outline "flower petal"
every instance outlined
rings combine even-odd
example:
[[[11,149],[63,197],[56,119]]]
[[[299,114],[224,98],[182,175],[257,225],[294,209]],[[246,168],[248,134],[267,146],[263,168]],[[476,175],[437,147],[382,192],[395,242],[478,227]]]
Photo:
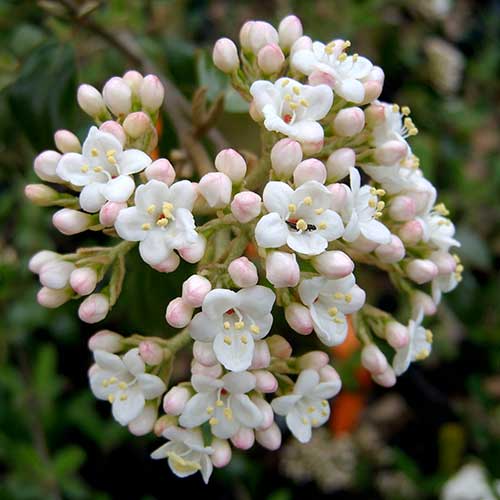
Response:
[[[120,210],[120,211],[115,222],[115,228],[119,236],[123,239],[129,241],[140,241],[146,238],[150,231],[143,229],[143,223],[151,223],[150,218],[146,218],[146,216],[135,207],[130,207]]]
[[[292,409],[295,405],[301,399],[302,395],[292,394],[287,395],[283,396],[273,399],[271,403],[272,408],[276,414],[284,416],[288,414]]]
[[[231,397],[231,405],[235,418],[246,427],[253,429],[261,425],[263,419],[263,415],[259,409],[250,399],[246,394],[240,394]]]
[[[115,354],[110,353],[106,351],[100,350],[94,350],[94,358],[97,365],[103,370],[113,373],[122,373],[128,371],[123,362],[121,358]]]
[[[133,348],[126,353],[123,357],[123,362],[126,367],[128,371],[134,375],[137,375],[145,372],[145,365],[139,353],[139,348]]]
[[[106,199],[102,193],[102,189],[105,185],[101,183],[90,183],[85,186],[81,192],[79,198],[79,202],[82,209],[90,213],[94,213],[100,210],[106,201]]]
[[[206,342],[212,342],[216,335],[222,331],[222,326],[220,321],[215,321],[207,316],[206,312],[198,312],[193,318],[189,326],[189,331],[192,338],[199,341]]]
[[[137,376],[137,380],[143,394],[146,400],[154,399],[162,395],[165,391],[166,387],[163,381],[157,376],[151,374],[143,373]]]
[[[349,102],[356,103],[361,103],[364,99],[365,94],[365,90],[363,85],[360,81],[353,78],[349,78],[345,79],[342,79],[335,85],[335,89],[337,93]]]
[[[294,394],[307,395],[318,385],[319,381],[319,376],[318,372],[312,369],[306,369],[301,372],[298,377],[294,387]]]
[[[206,375],[196,374],[192,376],[191,381],[193,388],[199,393],[215,393],[218,389],[223,387],[223,383],[222,381]]]
[[[237,372],[247,370],[251,365],[254,349],[254,342],[253,337],[245,332],[232,332],[230,335],[225,332],[221,332],[215,337],[213,347],[218,361],[228,370]],[[226,343],[227,339],[230,338],[230,343]]]
[[[184,208],[190,211],[192,210],[197,195],[196,190],[192,183],[186,180],[182,180],[177,182],[176,182],[170,186],[170,200],[174,207],[175,208]]]
[[[383,224],[376,220],[372,220],[368,222],[361,222],[359,226],[361,234],[367,239],[374,242],[381,244],[387,244],[391,242],[391,234],[388,228]]]
[[[144,239],[139,243],[139,251],[142,259],[147,263],[153,266],[159,264],[167,259],[172,250],[167,241],[167,233],[161,230],[154,229],[147,232],[148,233]]]
[[[107,200],[114,202],[121,203],[125,202],[129,199],[133,192],[135,188],[135,184],[133,178],[127,175],[120,175],[115,178],[102,185],[102,193]]]
[[[158,212],[162,209],[163,202],[170,200],[170,193],[169,188],[164,182],[153,179],[148,182],[138,187],[135,193],[135,204],[140,211],[147,213],[148,207],[149,209],[153,204]]]
[[[197,393],[187,403],[179,419],[180,425],[189,428],[197,427],[209,420],[211,415],[207,411],[208,407],[214,407],[216,397],[214,393]]]
[[[294,408],[291,412],[287,414],[286,419],[287,425],[290,430],[297,440],[303,443],[307,443],[311,438],[312,434],[311,429],[311,425],[307,418],[307,423],[304,423],[302,415]]]
[[[282,219],[285,219],[288,213],[288,207],[294,192],[292,188],[284,182],[272,181],[268,182],[263,192],[263,201],[266,208],[269,212],[275,212],[279,214]]]
[[[237,294],[240,306],[239,307],[240,310],[257,319],[260,317],[270,313],[274,304],[276,297],[274,293],[271,289],[260,285],[255,286],[239,290]]]
[[[296,252],[307,255],[319,255],[327,248],[328,244],[327,240],[320,234],[316,231],[293,232],[289,230],[287,239],[287,243],[290,248]]]
[[[315,86],[310,86],[306,85],[301,88],[301,93],[309,104],[303,119],[315,121],[320,120],[326,116],[332,106],[333,100],[333,93],[331,88],[323,84]]]
[[[128,175],[132,174],[137,173],[143,170],[152,163],[151,158],[145,153],[137,149],[129,149],[120,154],[117,158],[117,162],[119,167],[120,173],[123,175]]]
[[[239,295],[233,291],[219,288],[211,291],[206,295],[202,305],[202,310],[210,319],[222,321],[222,317],[225,312],[239,306],[240,302]]]
[[[222,379],[225,389],[232,394],[244,394],[254,389],[256,384],[256,376],[249,372],[245,371],[243,372],[231,372],[226,374]]]
[[[328,346],[340,345],[345,339],[347,334],[347,322],[343,313],[339,311],[334,318],[329,315],[327,310],[325,307],[313,305],[310,309],[311,317],[313,321],[314,329],[322,343]]]
[[[324,137],[324,133],[323,128],[319,123],[315,121],[305,120],[301,120],[296,122],[290,126],[290,131],[287,135],[292,138],[302,143],[321,143]]]
[[[317,385],[313,390],[311,394],[311,397],[319,399],[330,399],[336,395],[340,391],[342,384],[339,376],[338,380],[326,382],[323,382]]]
[[[289,233],[287,225],[277,212],[273,212],[266,215],[260,219],[255,228],[255,238],[259,246],[265,248],[278,248],[282,246],[287,242],[287,238]]]
[[[312,305],[319,295],[321,290],[325,285],[326,279],[322,277],[314,277],[316,278],[306,279],[301,282],[298,289],[301,300],[304,304],[309,306]]]
[[[112,413],[114,418],[122,425],[126,425],[136,418],[143,410],[145,403],[144,396],[139,388],[134,387],[127,391],[126,392],[126,398],[123,398],[118,395],[116,396],[112,405]]]

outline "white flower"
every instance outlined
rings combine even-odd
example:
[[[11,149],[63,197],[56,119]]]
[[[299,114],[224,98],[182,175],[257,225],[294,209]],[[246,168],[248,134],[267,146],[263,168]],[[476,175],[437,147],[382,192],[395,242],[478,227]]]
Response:
[[[340,216],[329,208],[331,204],[331,194],[326,187],[316,181],[309,181],[299,186],[295,191],[285,183],[273,181],[268,183],[265,188],[263,194],[264,205],[270,213],[260,219],[255,229],[255,237],[258,245],[264,248],[278,248],[286,244],[294,251],[308,255],[317,255],[323,252],[328,246],[328,242],[338,238],[342,235],[344,229]]]
[[[424,316],[422,308],[417,313],[416,318],[409,321],[407,329],[408,329],[409,341],[405,347],[396,350],[392,365],[397,376],[399,376],[407,370],[411,362],[422,360],[427,358],[431,352],[433,339],[432,332],[420,325]]]
[[[169,187],[161,181],[152,180],[147,183],[138,187],[135,194],[135,206],[124,209],[119,212],[115,225],[116,231],[121,238],[130,241],[140,241],[139,248],[141,256],[145,262],[151,265],[156,265],[166,260],[173,250],[188,247],[196,242],[197,238],[194,219],[191,212],[196,195],[195,190],[191,182],[185,180],[174,183]]]
[[[330,415],[330,407],[327,400],[336,395],[339,391],[341,387],[340,379],[333,381],[321,383],[319,375],[315,370],[308,369],[301,372],[295,384],[292,394],[279,397],[273,400],[271,405],[276,414],[286,416],[287,426],[293,434],[300,442],[305,443],[311,439],[312,427],[318,427],[324,424],[328,419]]]
[[[462,280],[463,265],[462,265],[458,256],[454,254],[454,258],[457,264],[455,270],[448,273],[440,274],[432,280],[431,291],[432,289],[432,299],[437,306],[441,301],[442,293],[448,293],[455,289]],[[442,252],[438,251],[433,254],[436,255]],[[432,259],[432,253],[431,255],[431,261]]]
[[[214,451],[211,447],[204,446],[203,437],[200,429],[187,430],[171,426],[166,429],[163,433],[164,437],[170,440],[152,453],[150,458],[157,459],[168,458],[168,463],[173,473],[179,477],[183,478],[194,474],[200,470],[204,481],[207,484],[212,473],[213,467],[210,457]]]
[[[360,187],[361,180],[358,170],[354,167],[350,169],[350,189],[348,193],[347,199],[341,211],[341,215],[346,225],[343,237],[347,242],[354,242],[361,234],[368,240],[381,244],[388,244],[391,240],[391,234],[387,227],[376,219],[383,207],[383,202],[379,202],[376,189],[368,185],[364,185]]]
[[[419,219],[422,223],[424,232],[423,237],[423,241],[430,243],[433,246],[443,251],[447,252],[453,246],[460,247],[462,244],[452,237],[455,235],[455,227],[451,220],[445,217],[438,211],[433,210]]]
[[[418,131],[413,122],[407,115],[409,114],[409,109],[401,108],[396,104],[392,104],[375,101],[375,104],[383,106],[385,119],[373,127],[373,136],[375,145],[380,146],[389,141],[394,140],[400,141],[407,144],[406,139],[411,136],[416,135]],[[409,145],[408,148],[410,152]]]
[[[115,354],[100,350],[94,351],[95,364],[91,369],[89,374],[91,390],[98,399],[107,400],[112,404],[112,415],[122,425],[126,425],[139,416],[144,408],[146,400],[151,400],[159,397],[166,389],[165,385],[159,377],[145,372],[145,365],[140,356],[138,347],[129,351],[121,358]]]
[[[243,427],[253,429],[262,424],[263,416],[259,409],[246,394],[255,388],[256,382],[255,376],[248,371],[242,372],[231,372],[218,379],[203,375],[193,375],[191,380],[193,387],[197,392],[187,403],[180,417],[179,422],[182,426],[190,428],[197,427],[208,421],[214,436],[224,439],[232,437]]]
[[[218,361],[223,364],[226,369],[233,371],[245,371],[251,364],[254,351],[255,340],[259,340],[265,337],[271,329],[273,318],[271,312],[275,299],[274,293],[268,288],[261,286],[253,286],[236,292],[225,289],[216,289],[209,292],[204,299],[201,312],[195,315],[191,322],[189,330],[193,339],[205,342],[213,342],[213,349]]]
[[[254,82],[250,89],[257,110],[261,112],[265,119],[264,124],[267,130],[279,132],[296,140],[303,143],[318,143],[323,140],[324,134],[322,126],[317,122],[326,116],[331,107],[333,100],[332,90],[327,85],[319,85],[314,87],[302,84],[289,78],[280,78],[274,84],[263,80]]]
[[[303,303],[309,307],[315,331],[321,341],[328,346],[338,345],[344,341],[347,334],[348,327],[345,315],[350,314],[360,309],[365,301],[365,292],[355,284],[355,278],[352,273],[344,278],[335,280],[319,277],[303,280],[299,286],[299,294]]]
[[[470,463],[465,465],[453,476],[444,484],[441,494],[441,500],[495,500],[500,492],[500,481],[496,480],[493,485],[496,491],[496,495],[490,485],[485,468],[478,463]]]
[[[370,73],[373,67],[372,63],[366,58],[357,55],[347,56],[344,51],[349,45],[342,40],[336,40],[326,45],[320,42],[314,42],[310,50],[299,50],[292,55],[292,66],[308,76],[315,71],[328,75],[332,80],[332,85],[335,92],[347,101],[355,103],[361,103],[365,97],[365,90],[362,82]]]
[[[76,186],[84,186],[79,198],[81,207],[88,212],[97,212],[108,201],[120,203],[128,200],[135,188],[135,184],[131,175],[139,172],[146,168],[152,161],[148,155],[141,151],[136,149],[123,150],[121,143],[112,135],[92,127],[82,147],[82,154],[72,152],[64,154],[57,165],[56,171],[58,176]]]

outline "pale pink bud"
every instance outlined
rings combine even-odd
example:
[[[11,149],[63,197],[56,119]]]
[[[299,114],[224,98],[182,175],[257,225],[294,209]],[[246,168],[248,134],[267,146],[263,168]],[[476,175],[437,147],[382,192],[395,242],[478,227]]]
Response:
[[[387,323],[385,331],[386,335],[386,339],[389,345],[395,349],[400,349],[404,347],[408,344],[409,340],[409,336],[407,327],[396,321],[392,321]]]
[[[88,346],[91,351],[102,350],[112,353],[115,353],[121,351],[124,345],[123,343],[124,337],[118,333],[108,330],[100,330],[90,337],[88,341]]]
[[[314,257],[311,261],[314,268],[321,274],[330,279],[340,279],[352,273],[354,269],[354,263],[348,255],[341,251],[332,250],[334,251],[326,251],[319,255]]]
[[[368,81],[374,81],[383,84],[385,79],[385,75],[383,70],[381,67],[377,66],[373,66],[368,76]]]
[[[279,39],[279,43],[282,48],[286,50],[291,48],[294,43],[301,37],[303,33],[303,29],[302,24],[299,18],[293,15],[290,15],[281,20],[278,29]]]
[[[252,119],[257,122],[260,122],[264,120],[264,116],[263,115],[257,106],[256,106],[254,101],[251,101],[249,107],[249,114]]]
[[[215,159],[215,168],[220,172],[227,175],[233,182],[238,183],[242,181],[246,174],[247,168],[245,160],[238,152],[233,149],[225,149],[218,153]]]
[[[133,94],[138,95],[142,83],[144,78],[142,74],[137,71],[133,70],[129,70],[124,74],[122,78],[125,83],[129,86]]]
[[[341,183],[334,183],[336,184],[331,184],[327,186],[328,189],[332,195],[331,200],[330,208],[335,211],[339,212],[343,209],[346,203],[348,195],[348,190],[346,185]]]
[[[272,393],[276,391],[278,387],[278,383],[276,377],[270,372],[266,370],[256,370],[252,372],[256,378],[256,390],[263,393]]]
[[[205,297],[212,288],[211,282],[205,277],[196,274],[189,277],[182,285],[182,300],[189,306],[195,308],[201,306]]]
[[[308,36],[301,36],[293,43],[290,51],[291,55],[300,50],[311,50],[312,48],[312,43],[313,45],[312,39]]]
[[[145,76],[141,84],[139,93],[143,109],[145,109],[150,112],[156,112],[162,105],[164,97],[164,87],[159,78],[155,75],[150,74]]]
[[[417,185],[413,187],[411,191],[406,194],[414,200],[416,207],[416,212],[419,213],[424,212],[428,210],[429,206],[434,204],[436,197],[436,190],[434,186],[428,181],[422,178]]]
[[[34,163],[34,170],[38,177],[43,180],[50,182],[60,183],[62,181],[56,173],[56,168],[59,161],[62,156],[59,152],[48,150],[41,153],[35,158]]]
[[[326,162],[327,174],[328,181],[337,181],[342,179],[349,175],[350,168],[355,167],[356,156],[354,150],[350,148],[341,148],[331,153]]]
[[[319,369],[319,373],[321,382],[337,382],[341,385],[341,380],[339,375],[338,373],[333,366],[332,366],[328,364]]]
[[[123,123],[123,128],[127,135],[134,139],[139,138],[150,132],[153,126],[152,122],[150,118],[145,112],[139,111],[127,115]]]
[[[244,427],[240,427],[236,434],[230,439],[232,443],[235,447],[239,449],[244,450],[250,449],[253,445],[255,441],[254,431],[252,429]]]
[[[273,410],[271,406],[265,399],[259,396],[255,395],[250,398],[254,404],[258,407],[263,417],[261,425],[257,428],[260,430],[264,430],[268,428],[273,424],[274,420],[274,414]]]
[[[274,451],[280,448],[282,439],[280,430],[276,423],[273,423],[270,427],[264,430],[260,430],[256,431],[255,436],[258,443],[265,448],[269,450]]]
[[[269,348],[265,341],[257,341],[255,344],[253,357],[250,369],[260,369],[267,368],[271,361],[271,356]]]
[[[376,148],[374,155],[377,162],[383,165],[393,165],[399,162],[404,158],[405,158],[408,152],[408,147],[406,143],[402,141],[398,140],[391,140],[386,142],[382,145]]]
[[[300,279],[300,269],[295,254],[285,252],[273,251],[268,254],[266,258],[266,277],[276,288],[291,287],[295,287],[298,283]]]
[[[180,263],[180,258],[175,252],[171,252],[169,256],[165,260],[158,264],[151,266],[154,269],[159,272],[165,273],[169,273],[175,271],[178,267]]]
[[[177,426],[178,422],[177,417],[169,415],[164,415],[159,418],[156,421],[153,428],[155,435],[159,437],[162,436],[165,431],[168,427]]]
[[[447,275],[456,271],[457,263],[453,256],[447,252],[443,251],[435,251],[429,257],[434,263],[437,267],[440,275]]]
[[[388,211],[389,215],[393,220],[398,221],[407,221],[411,220],[415,217],[416,213],[416,205],[414,200],[410,197],[402,195],[398,195],[392,199],[389,205]]]
[[[366,123],[370,126],[375,126],[380,124],[385,121],[385,109],[383,105],[379,104],[372,104],[365,109],[365,119]]]
[[[61,257],[59,254],[55,252],[47,250],[42,250],[33,255],[30,260],[28,264],[29,270],[34,273],[38,274],[44,265],[57,260]]]
[[[225,467],[230,462],[232,457],[232,453],[231,448],[228,441],[224,439],[217,438],[213,438],[210,445],[214,452],[210,455],[210,459],[215,468],[220,468]]]
[[[268,44],[259,50],[257,58],[258,65],[264,74],[269,75],[279,72],[281,69],[285,60],[285,57],[280,47],[276,44]]]
[[[303,152],[307,155],[313,155],[319,153],[323,147],[324,142],[322,138],[321,140],[315,141],[302,141],[301,145]]]
[[[330,87],[334,87],[336,81],[334,77],[328,73],[320,70],[315,70],[309,75],[308,79],[308,83],[313,86],[316,86],[322,84],[326,85]]]
[[[199,180],[198,189],[211,208],[222,208],[228,205],[231,199],[232,185],[231,179],[226,174],[219,172],[212,172],[205,175]]]
[[[387,360],[385,356],[381,351],[375,344],[371,343],[363,347],[361,354],[361,362],[364,368],[365,368],[373,375],[380,375],[386,370],[388,365]]]
[[[394,371],[391,366],[388,365],[386,370],[381,374],[372,376],[372,379],[378,384],[384,387],[391,387],[395,385],[396,381],[396,377]]]
[[[193,307],[181,298],[179,297],[172,300],[167,306],[165,318],[168,324],[175,328],[183,328],[187,326],[191,320],[193,313]]]
[[[368,239],[361,234],[356,240],[351,243],[351,247],[363,253],[370,253],[376,249],[379,245],[379,244],[373,241]]]
[[[62,289],[68,286],[70,276],[75,268],[75,264],[59,259],[53,260],[43,265],[39,272],[40,283],[44,286],[54,289]]]
[[[438,267],[431,260],[425,259],[413,259],[406,267],[406,272],[409,278],[413,281],[418,284],[423,284],[428,282],[434,279],[438,274]]]
[[[426,316],[430,316],[434,315],[437,311],[436,305],[431,297],[427,294],[423,292],[419,291],[415,291],[412,295],[411,301],[413,309],[419,311],[421,308]]]
[[[228,38],[221,38],[215,43],[212,54],[212,58],[215,66],[224,73],[233,73],[239,66],[239,60],[237,48],[233,41]]]
[[[181,257],[186,261],[190,263],[195,263],[201,260],[205,253],[206,247],[207,242],[205,237],[201,235],[198,235],[196,242],[188,247],[183,248],[178,250]]]
[[[301,145],[296,141],[286,138],[288,139],[282,139],[273,146],[270,156],[273,170],[279,178],[286,179],[292,176],[293,173],[298,164],[302,161],[303,155]]]
[[[351,137],[361,132],[365,124],[365,118],[363,110],[357,106],[340,110],[334,120],[333,124],[336,135],[343,137]]]
[[[241,44],[245,49],[248,48],[256,55],[262,47],[268,44],[277,44],[279,39],[278,33],[274,27],[268,23],[263,21],[252,21],[247,34],[249,36],[244,36]]]
[[[417,220],[413,220],[405,223],[399,230],[399,236],[405,245],[413,246],[420,242],[423,236],[423,228],[421,222]]]
[[[109,300],[106,295],[100,293],[96,293],[87,297],[80,305],[78,311],[78,315],[81,320],[87,323],[93,324],[102,320],[107,316],[110,308]]]
[[[71,298],[71,289],[63,289],[57,290],[45,287],[42,287],[37,294],[37,300],[40,305],[47,308],[56,308],[60,306],[66,302]]]
[[[242,223],[246,223],[254,219],[260,214],[262,202],[261,198],[258,194],[251,191],[243,191],[235,195],[231,203],[231,212],[238,221]]]
[[[374,80],[370,80],[363,83],[365,93],[363,103],[366,104],[372,102],[380,96],[382,92],[383,88],[383,83]]]
[[[103,113],[106,113],[106,109],[103,98],[100,92],[94,87],[87,84],[83,84],[79,86],[77,93],[77,100],[80,107],[84,112],[93,117],[96,117]]]
[[[124,115],[130,112],[132,101],[132,93],[130,87],[124,82],[122,78],[115,76],[108,80],[103,87],[103,96],[105,104],[115,116]]]
[[[253,286],[257,284],[258,280],[258,275],[256,266],[246,257],[241,257],[234,260],[229,264],[228,269],[229,274],[231,278],[236,285],[241,288],[245,288]]]
[[[195,360],[205,366],[209,367],[217,364],[217,359],[213,350],[212,343],[208,342],[195,341],[193,344],[193,356]]]
[[[30,184],[25,186],[24,193],[27,199],[31,201],[34,205],[41,206],[52,206],[55,201],[59,199],[60,194],[59,192],[44,184]]]
[[[300,334],[305,335],[309,335],[313,330],[313,325],[311,316],[308,308],[303,305],[296,302],[293,302],[285,308],[285,318],[290,327],[295,331]]]
[[[297,187],[311,180],[314,180],[322,184],[326,181],[327,173],[325,166],[322,162],[316,159],[312,158],[303,161],[299,163],[293,173],[293,177],[295,186]]]
[[[204,375],[209,377],[216,378],[220,377],[223,371],[222,369],[222,365],[219,363],[210,366],[206,366],[202,364],[195,360],[193,360],[191,366],[191,373],[194,375],[198,374],[199,375]]]
[[[164,353],[162,348],[154,341],[147,340],[139,342],[139,352],[140,356],[145,363],[149,365],[154,366],[160,364],[164,358]]]
[[[327,353],[323,351],[311,351],[297,358],[299,370],[313,369],[318,371],[329,363],[330,359]]]
[[[81,146],[80,142],[78,138],[75,134],[68,130],[57,130],[54,135],[54,139],[56,146],[62,153],[67,153],[72,152],[81,153]]]
[[[98,277],[96,272],[93,268],[87,267],[82,267],[73,270],[69,278],[69,282],[72,289],[78,294],[82,296],[91,294],[94,290],[97,284]]]
[[[188,388],[181,386],[173,386],[165,395],[163,401],[163,408],[165,412],[170,415],[179,416],[183,412],[186,405],[188,401],[191,397],[191,392]]]
[[[391,242],[388,244],[380,245],[374,250],[375,254],[381,262],[388,263],[393,263],[398,262],[404,258],[405,254],[405,248],[400,238],[392,234],[391,237]]]
[[[268,345],[272,356],[277,357],[283,359],[287,359],[291,356],[292,352],[292,348],[289,342],[283,337],[279,335],[272,335],[271,337],[267,337],[266,341]]]
[[[126,133],[123,128],[120,124],[113,120],[108,120],[101,124],[99,130],[103,132],[109,133],[115,137],[119,141],[122,146],[124,146],[127,139]]]
[[[84,231],[94,224],[92,216],[86,213],[76,210],[64,208],[53,214],[52,223],[62,233],[66,235],[73,235]]]
[[[108,227],[113,226],[120,211],[128,207],[126,202],[121,203],[108,201],[104,204],[99,212],[99,222],[103,225]]]
[[[250,32],[251,28],[255,21],[248,21],[243,24],[243,25],[240,30],[239,35],[240,45],[244,48],[250,48]]]
[[[145,174],[148,180],[154,179],[163,182],[169,186],[174,182],[176,174],[174,168],[169,160],[162,158],[151,163],[145,170]]]
[[[150,433],[153,429],[158,415],[156,407],[151,404],[146,404],[140,414],[128,424],[128,429],[133,435],[138,436],[142,436]]]

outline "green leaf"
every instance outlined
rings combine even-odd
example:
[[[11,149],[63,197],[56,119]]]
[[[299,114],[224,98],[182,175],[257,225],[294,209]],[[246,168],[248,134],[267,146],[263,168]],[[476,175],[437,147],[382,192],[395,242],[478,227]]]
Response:
[[[68,446],[57,452],[53,460],[54,473],[61,479],[65,476],[76,472],[84,462],[86,458],[85,452],[79,446]]]

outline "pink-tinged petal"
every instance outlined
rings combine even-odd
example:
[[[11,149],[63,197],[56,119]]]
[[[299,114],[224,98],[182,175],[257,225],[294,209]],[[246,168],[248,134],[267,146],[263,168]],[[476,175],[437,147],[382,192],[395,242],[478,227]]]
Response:
[[[122,425],[126,425],[136,418],[142,411],[145,404],[145,400],[143,395],[139,388],[133,388],[126,391],[126,398],[122,398],[120,393],[117,394],[112,405],[112,413],[114,418]]]
[[[167,259],[171,253],[172,249],[168,244],[166,237],[166,233],[160,230],[150,230],[144,239],[139,243],[139,250],[141,257],[144,261],[152,266],[158,265],[159,264]]]
[[[152,159],[145,153],[137,149],[129,149],[120,154],[116,159],[119,167],[120,174],[124,175],[128,175],[137,173],[143,170],[152,163]]]
[[[343,313],[339,311],[334,318],[329,315],[327,309],[324,307],[313,305],[310,310],[315,332],[322,343],[328,346],[340,345],[345,339],[347,334],[347,322]],[[338,322],[335,321],[336,318]]]
[[[157,376],[151,374],[144,373],[137,375],[137,380],[140,388],[146,400],[149,400],[157,398],[160,396],[166,391],[166,387],[162,380]]]
[[[256,377],[252,373],[244,371],[246,372],[231,372],[226,374],[222,379],[224,386],[224,388],[232,394],[244,394],[254,389],[256,384]]]
[[[247,334],[246,332],[242,333],[233,331],[230,335],[226,332],[222,332],[217,335],[214,340],[214,351],[219,362],[228,370],[237,372],[247,370],[251,365],[254,349],[254,341],[251,335]],[[226,340],[230,338],[230,343]]]
[[[216,335],[222,331],[222,326],[221,321],[217,322],[208,317],[207,313],[201,312],[195,315],[191,321],[189,328],[190,334],[193,339],[198,340],[204,342],[212,342]]]
[[[135,207],[130,207],[121,210],[119,213],[115,222],[115,228],[120,238],[129,241],[140,241],[144,239],[148,236],[149,232],[148,230],[143,229],[143,224],[147,223],[151,223],[153,222],[142,213]]]
[[[98,183],[92,183],[85,186],[81,192],[79,198],[79,202],[82,209],[90,213],[94,213],[100,210],[106,201],[106,198],[103,196],[102,191],[104,184]]]
[[[286,222],[281,218],[279,214],[273,212],[266,215],[260,219],[255,228],[255,238],[259,246],[265,248],[278,248],[282,246],[286,243],[289,231]]]
[[[186,180],[182,180],[175,183],[170,186],[170,201],[174,206],[174,208],[184,208],[190,211],[192,210],[197,195],[196,190],[192,183]]]
[[[282,219],[285,219],[288,213],[288,207],[294,192],[292,188],[287,184],[283,182],[271,181],[266,186],[263,192],[263,199],[266,209],[270,212],[275,212],[279,214]]]
[[[252,429],[262,424],[263,416],[259,409],[250,399],[246,394],[240,394],[231,397],[231,407],[235,416],[244,426]]]
[[[127,175],[121,175],[117,177],[102,185],[102,193],[105,198],[110,201],[118,203],[122,203],[127,201],[132,194],[135,188],[135,184],[133,178]]]
[[[225,289],[214,289],[205,296],[202,307],[203,312],[212,320],[219,320],[221,323],[223,314],[232,309],[240,305],[240,299],[236,292]]]
[[[210,419],[211,414],[207,413],[207,407],[214,407],[216,396],[212,393],[197,393],[187,403],[179,419],[180,425],[189,428],[197,427]]]
[[[376,220],[372,220],[368,222],[364,222],[360,223],[360,231],[363,236],[367,239],[374,242],[381,244],[387,244],[391,242],[391,234],[389,230],[385,225],[380,222]]]
[[[320,379],[318,372],[315,370],[310,369],[306,369],[301,372],[298,377],[294,387],[294,394],[298,394],[303,396],[307,396],[318,384]]]
[[[311,429],[311,425],[307,418],[307,423],[304,423],[302,415],[295,409],[291,409],[293,410],[287,415],[286,419],[287,425],[292,433],[296,438],[296,439],[302,443],[307,443],[311,438],[312,433]]]
[[[328,244],[326,239],[315,231],[294,232],[288,231],[287,243],[290,248],[296,252],[307,255],[319,255],[327,248]]]
[[[345,293],[349,293],[355,285],[355,277],[353,272],[345,277],[333,280],[326,280],[323,282],[322,289],[320,293],[330,296],[337,292]]]

